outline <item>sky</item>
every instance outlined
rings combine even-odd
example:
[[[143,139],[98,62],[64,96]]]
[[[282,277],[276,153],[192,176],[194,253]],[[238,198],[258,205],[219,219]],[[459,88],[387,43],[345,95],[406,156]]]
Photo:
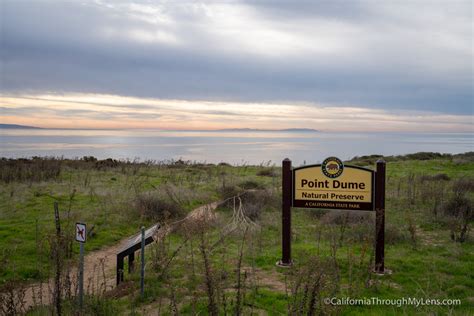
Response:
[[[403,1],[189,1],[51,0],[0,0],[1,67],[0,72],[0,123],[20,124],[59,128],[159,128],[164,129],[275,128],[309,128],[332,131],[424,131],[473,132],[473,5],[471,1]]]

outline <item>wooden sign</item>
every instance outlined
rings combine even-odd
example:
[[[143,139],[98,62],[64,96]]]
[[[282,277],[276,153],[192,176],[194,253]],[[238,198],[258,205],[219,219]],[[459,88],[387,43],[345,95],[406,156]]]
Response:
[[[379,160],[376,164],[376,171],[356,166],[344,165],[342,161],[335,157],[329,157],[321,164],[292,168],[290,159],[285,159],[282,163],[282,258],[277,264],[281,266],[291,266],[291,207],[319,209],[333,209],[367,211],[375,211],[375,272],[381,274],[386,272],[384,265],[384,238],[385,216],[385,161]]]
[[[368,169],[355,166],[344,166],[341,160],[335,157],[329,157],[321,164],[300,167],[293,169],[293,199],[292,203],[293,207],[308,208],[341,209],[374,211],[374,174],[373,170]]]

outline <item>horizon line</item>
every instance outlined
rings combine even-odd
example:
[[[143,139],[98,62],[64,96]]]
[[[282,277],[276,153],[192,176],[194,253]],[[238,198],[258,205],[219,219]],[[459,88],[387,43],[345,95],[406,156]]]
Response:
[[[242,128],[231,128],[209,129],[184,129],[154,128],[128,127],[106,128],[92,127],[94,128],[87,127],[79,128],[57,127],[28,126],[17,124],[12,124],[8,123],[7,125],[25,126],[23,127],[15,127],[11,128],[5,127],[0,127],[0,130],[62,130],[79,131],[81,130],[88,131],[154,131],[185,132],[247,132],[245,131],[254,132],[297,132],[320,133],[348,133],[352,132],[365,133],[420,133],[418,134],[427,133],[440,133],[444,134],[467,133],[473,133],[473,131],[466,130],[452,131],[428,131],[406,130],[322,130],[310,128],[294,128],[272,129],[250,128],[246,127]]]

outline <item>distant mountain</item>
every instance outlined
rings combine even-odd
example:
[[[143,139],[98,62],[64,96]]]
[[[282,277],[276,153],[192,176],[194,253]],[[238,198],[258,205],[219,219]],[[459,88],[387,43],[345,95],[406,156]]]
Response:
[[[242,128],[233,128],[229,129],[220,129],[216,131],[221,131],[242,132],[319,132],[318,130],[306,128],[299,128],[279,129],[262,129]]]
[[[0,122],[0,129],[42,129],[39,127],[29,126],[13,124],[1,124]]]

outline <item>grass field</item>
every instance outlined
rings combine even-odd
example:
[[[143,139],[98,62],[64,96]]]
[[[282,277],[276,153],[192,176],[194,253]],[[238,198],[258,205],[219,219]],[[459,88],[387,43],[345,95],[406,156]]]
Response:
[[[77,263],[78,245],[72,241],[73,223],[84,220],[93,231],[86,245],[87,253],[114,243],[137,232],[142,225],[148,226],[158,221],[172,230],[147,248],[147,265],[144,297],[139,296],[139,272],[126,276],[126,281],[120,287],[106,292],[90,292],[86,299],[85,314],[124,315],[229,314],[308,315],[317,314],[356,315],[443,314],[468,315],[474,308],[473,237],[469,232],[473,222],[474,154],[442,155],[431,153],[420,153],[400,157],[387,157],[386,246],[385,263],[393,274],[382,276],[373,275],[374,214],[370,212],[357,212],[292,209],[293,267],[284,269],[275,266],[281,255],[281,169],[269,164],[258,166],[211,165],[174,161],[164,163],[99,161],[91,157],[75,160],[37,158],[32,160],[1,160],[0,217],[0,280],[4,292],[12,284],[28,284],[53,277],[55,267],[52,252],[55,230],[53,202],[59,203],[63,241],[61,254],[65,265]],[[461,299],[461,306],[381,306],[341,306],[325,304],[324,298],[421,299]],[[211,216],[181,225],[180,221],[194,208],[212,202],[225,200]],[[349,164],[373,167],[378,156],[354,158]],[[50,315],[53,306],[39,306],[28,312],[33,315]],[[63,311],[71,315],[77,307],[74,300],[64,298]]]

